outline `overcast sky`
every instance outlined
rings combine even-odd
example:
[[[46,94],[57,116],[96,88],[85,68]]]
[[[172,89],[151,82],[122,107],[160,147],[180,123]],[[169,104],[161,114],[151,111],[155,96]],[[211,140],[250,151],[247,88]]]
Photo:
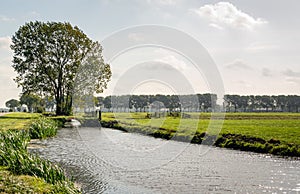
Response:
[[[66,0],[62,1],[54,0],[10,0],[1,2],[0,11],[0,92],[0,107],[4,107],[4,102],[12,98],[18,98],[20,91],[12,79],[16,76],[11,66],[12,54],[9,47],[11,37],[25,22],[37,20],[42,21],[67,21],[83,30],[92,39],[102,42],[119,30],[133,26],[149,24],[167,26],[182,31],[198,41],[208,52],[218,69],[226,93],[233,94],[300,94],[300,30],[299,13],[300,1],[296,0],[278,1],[270,0],[226,1],[190,0],[133,0],[129,1],[113,0]],[[171,76],[176,76],[175,70],[182,73],[177,79],[186,79],[192,86],[196,93],[211,92],[210,87],[206,83],[211,77],[196,71],[190,61],[184,56],[174,52],[177,48],[166,49],[157,47],[144,47],[127,51],[110,61],[113,73],[113,77],[108,89],[105,94],[117,93],[116,85],[127,76],[136,71],[142,72],[146,69],[160,69],[167,74],[169,72]],[[154,79],[140,80],[122,93],[176,93],[167,81],[157,77]],[[138,41],[143,41],[144,37],[132,32],[128,38]],[[122,88],[126,87],[123,80]],[[180,43],[183,47],[187,45]],[[160,36],[159,31],[156,36]]]

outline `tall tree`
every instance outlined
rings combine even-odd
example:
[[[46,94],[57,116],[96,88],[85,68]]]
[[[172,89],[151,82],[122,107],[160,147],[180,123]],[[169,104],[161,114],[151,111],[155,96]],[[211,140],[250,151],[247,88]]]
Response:
[[[102,48],[98,42],[94,42],[85,35],[77,26],[73,27],[70,23],[52,22],[45,23],[36,21],[27,23],[19,28],[12,38],[12,43],[11,48],[14,52],[13,65],[14,70],[19,74],[15,79],[19,87],[22,87],[23,93],[37,92],[49,96],[53,96],[56,102],[56,115],[69,115],[72,111],[73,96],[75,88],[75,78],[79,80],[84,76],[77,76],[83,71],[83,75],[92,71],[94,77],[96,81],[89,83],[96,93],[100,93],[106,86],[111,76],[110,65],[103,62],[102,53]]]

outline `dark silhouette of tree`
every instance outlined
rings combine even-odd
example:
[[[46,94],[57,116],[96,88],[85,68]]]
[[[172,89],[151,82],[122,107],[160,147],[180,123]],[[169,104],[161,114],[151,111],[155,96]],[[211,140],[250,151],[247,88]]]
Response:
[[[287,107],[289,112],[299,112],[300,102],[300,97],[295,95],[291,95],[287,96]]]
[[[199,111],[208,112],[217,110],[221,110],[217,102],[217,94],[207,94],[185,95],[166,95],[158,94],[156,95],[134,95],[112,96],[108,96],[102,99],[105,108],[110,109],[113,105],[113,108],[119,111],[144,111],[149,110],[154,111],[154,109],[157,111],[164,108],[171,112],[176,111],[184,112],[182,111],[190,112]],[[294,95],[287,95],[289,96],[281,95],[276,96],[274,95],[271,96],[267,95],[230,95],[228,94],[224,96],[224,105],[225,111],[230,112],[268,112],[270,111],[299,112],[300,106],[300,96]]]
[[[104,107],[110,110],[112,107],[112,101],[111,96],[106,96],[108,97],[105,97],[103,101]]]
[[[236,112],[239,107],[240,103],[240,96],[236,95],[225,95],[224,97],[224,101],[227,102],[227,106],[230,112],[230,107],[234,107],[234,112]]]
[[[18,100],[14,99],[11,99],[9,100],[5,103],[6,107],[10,108],[13,112],[14,110],[14,109],[20,106],[20,102]]]

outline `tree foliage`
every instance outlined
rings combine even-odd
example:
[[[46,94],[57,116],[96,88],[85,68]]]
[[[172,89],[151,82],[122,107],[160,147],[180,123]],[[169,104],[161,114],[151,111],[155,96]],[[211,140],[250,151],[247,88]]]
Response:
[[[72,113],[73,96],[75,88],[75,83],[80,84],[83,77],[79,75],[83,73],[83,75],[93,72],[94,82],[89,82],[89,91],[92,90],[98,93],[104,91],[111,76],[110,65],[103,62],[101,45],[97,42],[94,42],[90,39],[77,27],[73,27],[70,23],[52,22],[45,23],[36,21],[27,23],[19,28],[12,38],[12,43],[11,47],[14,53],[13,62],[13,68],[19,74],[15,79],[19,87],[22,87],[23,93],[38,93],[44,96],[50,96],[54,97],[56,104],[56,114],[60,115],[64,114],[68,115]],[[81,86],[76,88],[80,89],[86,86],[87,80]],[[84,70],[87,72],[80,72]]]
[[[300,96],[294,95],[277,95],[279,96],[271,95],[273,96],[267,95],[250,95],[246,96],[236,95],[225,95],[224,98],[224,107],[227,112],[266,112],[272,111],[272,112],[276,111],[277,112],[299,112],[300,108]]]
[[[13,110],[14,109],[20,106],[20,102],[17,100],[15,99],[11,99],[9,100],[5,103],[6,107],[7,107]]]
[[[103,108],[109,111],[145,111],[151,111],[161,109],[161,108],[166,109],[171,112],[174,111],[188,112],[199,111],[204,112],[221,111],[221,107],[217,103],[217,94],[208,94],[184,95],[163,95],[159,94],[155,95],[128,95],[116,96],[98,97],[99,105],[103,105]],[[250,95],[246,96],[240,95],[230,95],[228,94],[224,96],[223,106],[223,110],[227,112],[300,112],[300,96],[294,95],[280,95],[276,96],[262,95]]]
[[[166,95],[158,94],[156,95],[128,95],[116,96],[98,97],[99,104],[102,104],[104,108],[109,110],[113,109],[115,111],[125,111],[134,110],[139,112],[154,111],[158,111],[161,109],[167,110],[171,112],[174,111],[202,111],[207,112],[216,110],[218,107],[216,106],[217,96],[216,94],[208,94],[186,95]]]
[[[20,98],[20,102],[23,106],[23,104],[27,105],[29,111],[32,112],[40,112],[40,110],[43,110],[43,103],[44,103],[42,99],[38,95],[32,94],[27,94],[23,93]]]

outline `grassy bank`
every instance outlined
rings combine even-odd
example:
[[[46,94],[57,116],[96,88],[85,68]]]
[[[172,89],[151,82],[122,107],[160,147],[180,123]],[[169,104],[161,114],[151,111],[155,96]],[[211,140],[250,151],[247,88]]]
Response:
[[[11,171],[7,170],[7,167],[0,166],[0,193],[55,193],[55,189],[57,192],[57,187],[51,184],[46,183],[43,179],[31,176],[25,175],[16,175],[11,172]]]
[[[102,126],[120,129],[126,131],[136,132],[166,139],[170,139],[195,143],[200,143],[209,144],[215,141],[214,146],[223,147],[262,153],[268,153],[285,156],[300,156],[300,114],[286,113],[227,113],[224,121],[216,119],[218,116],[213,116],[209,113],[187,113],[181,116],[185,117],[172,117],[171,116],[148,119],[146,113],[102,113]],[[222,124],[220,132],[218,129]],[[212,121],[209,119],[216,118]]]
[[[4,192],[5,193],[79,193],[79,191],[75,188],[73,183],[65,176],[64,172],[61,168],[47,160],[41,159],[39,156],[28,153],[27,148],[29,142],[31,138],[39,138],[41,139],[54,136],[56,133],[58,127],[57,123],[50,119],[47,119],[38,114],[18,113],[12,113],[4,116],[5,117],[0,117],[0,123],[2,123],[0,133],[0,193]]]

